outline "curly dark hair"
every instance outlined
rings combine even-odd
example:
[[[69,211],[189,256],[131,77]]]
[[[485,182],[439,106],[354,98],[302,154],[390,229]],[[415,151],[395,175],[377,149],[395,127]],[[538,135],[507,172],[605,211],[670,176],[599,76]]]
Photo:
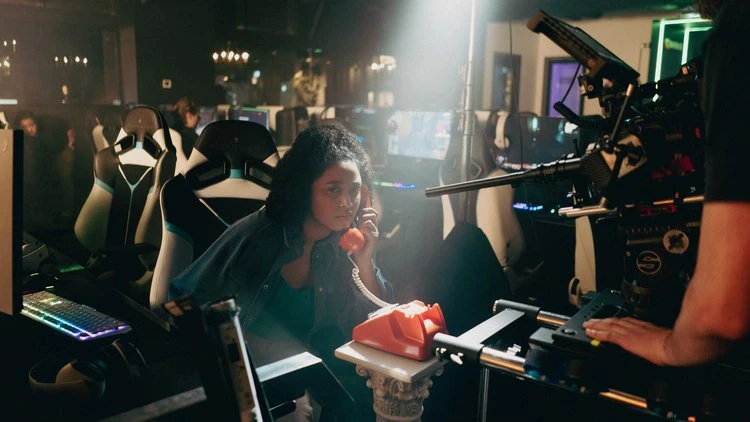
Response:
[[[340,123],[330,122],[310,128],[300,133],[290,149],[278,163],[266,204],[267,214],[276,224],[300,226],[311,215],[312,197],[312,186],[315,180],[319,178],[329,166],[342,161],[352,161],[356,163],[362,179],[362,184],[369,188],[372,175],[364,148],[353,133],[348,130]]]

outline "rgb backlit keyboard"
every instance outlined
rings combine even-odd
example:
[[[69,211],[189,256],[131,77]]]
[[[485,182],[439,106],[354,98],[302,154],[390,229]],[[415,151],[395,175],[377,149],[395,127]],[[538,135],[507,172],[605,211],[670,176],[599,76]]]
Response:
[[[21,313],[58,331],[81,341],[87,341],[128,332],[131,328],[128,324],[81,304],[61,297],[48,291],[41,291],[23,296],[23,308]]]

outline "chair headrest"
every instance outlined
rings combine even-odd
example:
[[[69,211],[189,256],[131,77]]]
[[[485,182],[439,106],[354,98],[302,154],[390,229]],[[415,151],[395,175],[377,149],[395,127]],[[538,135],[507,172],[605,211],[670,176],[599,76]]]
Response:
[[[165,127],[163,119],[159,111],[151,107],[145,106],[138,106],[129,111],[123,122],[122,128],[125,133],[136,135],[136,141],[143,141],[144,134],[152,137],[156,131]]]
[[[251,122],[235,120],[224,120],[211,123],[205,127],[198,139],[187,164],[182,171],[191,187],[195,190],[217,183],[222,180],[230,178],[239,178],[252,180],[263,186],[269,186],[278,157],[276,146],[270,133],[264,126]]]
[[[494,147],[501,151],[506,150],[509,146],[509,141],[507,137],[505,126],[510,114],[506,111],[502,110],[491,111],[487,121],[487,127],[485,133],[485,140],[491,142]]]
[[[134,148],[139,145],[150,155],[155,159],[165,150],[174,150],[166,123],[160,112],[155,108],[148,106],[137,106],[128,112],[123,122],[122,127],[117,136],[117,140],[114,144],[115,151],[118,155],[126,152]]]

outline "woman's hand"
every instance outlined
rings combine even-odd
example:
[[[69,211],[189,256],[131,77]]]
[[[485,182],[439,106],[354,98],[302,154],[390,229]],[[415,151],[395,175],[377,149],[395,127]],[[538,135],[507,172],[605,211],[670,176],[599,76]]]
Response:
[[[382,295],[381,287],[376,277],[374,265],[372,258],[376,246],[379,233],[376,222],[378,214],[374,208],[370,207],[365,207],[360,211],[357,229],[361,231],[365,238],[365,244],[357,253],[352,253],[352,257],[359,269],[359,275],[366,288],[372,293],[379,297]]]
[[[358,221],[360,221],[357,228],[365,235],[365,245],[357,252],[352,254],[358,265],[367,263],[371,260],[376,246],[379,235],[379,231],[376,224],[378,215],[377,211],[373,207],[368,207],[360,210]]]

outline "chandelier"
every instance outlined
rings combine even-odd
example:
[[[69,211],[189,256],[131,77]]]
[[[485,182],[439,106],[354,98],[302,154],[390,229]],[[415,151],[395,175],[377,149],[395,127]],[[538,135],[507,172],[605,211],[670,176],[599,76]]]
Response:
[[[247,64],[251,55],[248,51],[231,48],[228,43],[227,48],[220,51],[214,51],[212,54],[212,58],[215,64]]]
[[[65,55],[61,56],[54,56],[54,62],[56,66],[60,66],[67,67],[69,66],[74,67],[80,67],[87,68],[89,63],[87,57],[82,57],[79,55]]]
[[[374,56],[371,64],[370,69],[376,72],[386,71],[390,72],[396,69],[396,58],[392,56],[386,55],[381,55],[379,56]]]

